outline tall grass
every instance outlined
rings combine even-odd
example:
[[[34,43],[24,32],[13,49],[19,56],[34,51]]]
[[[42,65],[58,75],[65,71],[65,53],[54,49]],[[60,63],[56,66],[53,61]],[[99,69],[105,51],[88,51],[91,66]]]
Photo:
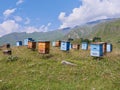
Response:
[[[39,55],[37,51],[31,51],[30,49],[26,49],[28,48],[24,46],[22,47],[13,47],[12,49],[13,53],[12,56],[9,56],[3,55],[1,51],[0,52],[0,90],[120,90],[120,49],[117,48],[112,51],[114,52],[106,54],[101,60],[97,60],[92,57],[90,57],[89,50],[88,51],[78,50],[72,50],[68,52],[64,52],[59,50],[59,48],[55,47],[51,47],[50,54],[46,55],[41,55],[40,53]],[[60,61],[65,60],[73,63],[77,65],[77,66],[62,65]],[[17,57],[17,60],[10,61],[6,60],[10,57]]]

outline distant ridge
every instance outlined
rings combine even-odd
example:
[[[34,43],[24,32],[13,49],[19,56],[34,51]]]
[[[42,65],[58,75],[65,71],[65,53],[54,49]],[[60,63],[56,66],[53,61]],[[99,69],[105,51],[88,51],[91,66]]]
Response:
[[[8,34],[0,38],[0,45],[4,44],[5,43],[12,43],[10,44],[15,45],[16,41],[20,40],[23,41],[25,37],[26,38],[30,37],[36,40],[48,40],[52,41],[57,40],[61,40],[71,38],[75,39],[76,38],[88,38],[90,39],[94,37],[98,37],[97,36],[102,38],[103,40],[107,41],[116,42],[120,40],[120,19],[109,19],[105,20],[100,20],[92,22],[88,22],[87,24],[80,26],[76,26],[73,28],[68,27],[66,28],[61,29],[47,32],[39,32],[27,33],[23,32],[19,33],[15,32],[10,34]]]

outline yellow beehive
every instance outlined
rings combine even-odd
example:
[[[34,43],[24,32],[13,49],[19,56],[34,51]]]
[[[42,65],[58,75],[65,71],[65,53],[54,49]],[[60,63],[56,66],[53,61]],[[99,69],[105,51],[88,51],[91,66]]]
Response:
[[[36,49],[36,42],[32,41],[28,41],[28,48],[34,50]]]
[[[38,44],[38,52],[41,54],[48,54],[50,50],[50,41],[39,41]]]
[[[55,45],[56,47],[60,47],[61,41],[56,41]]]

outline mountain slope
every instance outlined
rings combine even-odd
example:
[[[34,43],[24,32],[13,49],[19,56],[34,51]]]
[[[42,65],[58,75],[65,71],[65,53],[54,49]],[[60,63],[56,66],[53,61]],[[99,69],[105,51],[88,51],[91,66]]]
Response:
[[[51,40],[49,41],[58,40],[64,40],[70,38],[74,38],[72,39],[79,38],[87,38],[92,39],[94,37],[101,37],[103,41],[116,42],[120,41],[120,19],[111,19],[113,20],[109,20],[105,21],[105,19],[102,23],[102,20],[99,24],[97,21],[97,24],[93,23],[95,24],[90,23],[92,24],[86,24],[81,26],[77,26],[71,29],[72,28],[66,28],[61,30],[57,30],[48,32],[39,32],[29,33],[29,34],[24,32],[22,33],[14,33],[6,35],[0,38],[0,45],[1,45],[5,43],[12,43],[10,44],[15,45],[15,42],[19,40],[23,41],[25,37],[26,38],[31,37],[36,40]]]
[[[62,39],[62,37],[64,37],[70,30],[71,29],[64,31],[66,30],[58,30],[47,32],[41,32],[27,33],[23,32],[21,33],[17,33],[17,32],[6,35],[0,38],[0,45],[4,44],[5,43],[12,43],[10,44],[15,45],[16,41],[21,40],[22,41],[26,38],[30,37],[36,40],[52,40],[50,41],[55,40]]]
[[[93,28],[93,32],[91,33],[89,37],[91,38],[94,37],[101,37],[103,40],[113,42],[118,42],[116,41],[120,40],[120,20],[113,20],[113,21],[102,23],[97,25]]]

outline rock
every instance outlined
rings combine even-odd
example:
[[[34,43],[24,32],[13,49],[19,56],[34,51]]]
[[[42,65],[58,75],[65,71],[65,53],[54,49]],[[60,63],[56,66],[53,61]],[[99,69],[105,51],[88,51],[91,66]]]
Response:
[[[1,83],[3,81],[1,80],[0,80]]]
[[[75,66],[77,65],[70,62],[63,60],[62,62],[61,60],[61,64],[66,65]]]

